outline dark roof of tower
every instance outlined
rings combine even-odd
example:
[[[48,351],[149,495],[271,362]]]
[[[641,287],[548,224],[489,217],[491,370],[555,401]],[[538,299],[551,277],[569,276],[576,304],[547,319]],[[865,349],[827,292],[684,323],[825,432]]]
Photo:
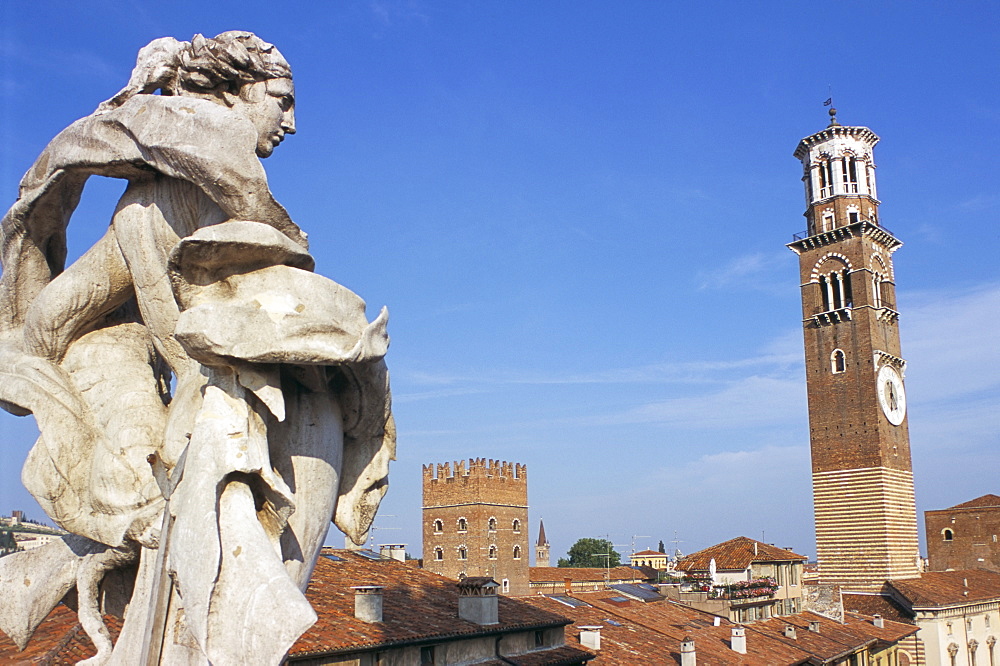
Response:
[[[540,520],[539,536],[538,537],[537,545],[541,546],[542,545],[548,545],[546,537],[544,528],[544,524],[542,520]]]

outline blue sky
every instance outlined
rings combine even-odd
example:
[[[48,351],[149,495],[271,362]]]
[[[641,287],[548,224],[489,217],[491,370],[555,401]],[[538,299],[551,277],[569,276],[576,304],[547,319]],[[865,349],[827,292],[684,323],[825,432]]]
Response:
[[[998,264],[1000,204],[1000,8],[993,2],[796,2],[464,2],[213,3],[63,2],[0,3],[0,196],[10,206],[20,177],[53,135],[124,86],[139,48],[156,37],[250,29],[281,48],[296,72],[298,130],[265,162],[273,192],[310,236],[319,271],[361,294],[372,313],[388,305],[399,452],[374,541],[404,542],[420,553],[420,464],[481,456],[528,464],[532,531],[542,517],[556,556],[580,537],[606,535],[625,552],[676,538],[685,553],[742,534],[814,555],[806,409],[796,257],[783,246],[805,226],[799,163],[790,155],[800,139],[828,123],[822,103],[832,91],[842,124],[867,125],[883,138],[876,150],[882,222],[906,243],[895,257],[918,511],[949,506],[1000,489],[1000,357]],[[30,420],[1,415],[0,513],[19,507],[41,516],[18,482],[20,464],[35,435]],[[71,252],[79,253],[102,234],[122,184],[93,179],[70,228]]]

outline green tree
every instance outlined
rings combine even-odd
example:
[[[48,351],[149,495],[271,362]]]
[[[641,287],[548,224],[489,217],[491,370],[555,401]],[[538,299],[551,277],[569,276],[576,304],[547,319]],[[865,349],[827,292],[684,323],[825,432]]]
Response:
[[[567,551],[568,558],[559,558],[557,565],[561,567],[592,567],[619,566],[621,562],[620,554],[614,550],[611,542],[605,539],[591,538],[581,538]],[[604,555],[610,552],[610,557]]]

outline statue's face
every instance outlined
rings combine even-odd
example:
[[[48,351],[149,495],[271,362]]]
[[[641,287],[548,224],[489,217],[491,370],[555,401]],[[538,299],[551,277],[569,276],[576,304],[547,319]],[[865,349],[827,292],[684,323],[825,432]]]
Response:
[[[256,154],[263,159],[270,156],[275,148],[283,139],[286,134],[295,134],[294,105],[294,87],[290,78],[276,78],[244,85],[233,108],[248,118],[257,130],[257,139]]]

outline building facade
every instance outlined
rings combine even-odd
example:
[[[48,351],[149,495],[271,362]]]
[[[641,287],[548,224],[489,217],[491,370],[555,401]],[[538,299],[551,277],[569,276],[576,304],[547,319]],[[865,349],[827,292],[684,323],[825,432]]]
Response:
[[[684,585],[665,588],[668,595],[688,605],[711,613],[725,616],[735,622],[751,622],[797,613],[803,610],[803,566],[807,558],[791,551],[745,537],[738,537],[685,556],[677,562],[676,569],[695,581]]]
[[[529,547],[528,534],[527,472],[525,465],[481,458],[449,463],[424,465],[422,521],[424,568],[456,580],[468,576],[490,576],[500,584],[502,594],[519,595],[528,594]]]
[[[841,126],[831,110],[832,122],[826,129],[803,139],[793,153],[803,164],[807,228],[788,245],[799,257],[817,547],[820,582],[876,590],[887,580],[919,576],[919,551],[904,384],[906,363],[901,354],[892,256],[902,243],[880,223],[873,154],[878,138],[869,128]]]
[[[925,512],[925,521],[929,570],[938,571],[969,569],[984,569],[1000,573],[1000,496],[989,494],[946,509]]]

